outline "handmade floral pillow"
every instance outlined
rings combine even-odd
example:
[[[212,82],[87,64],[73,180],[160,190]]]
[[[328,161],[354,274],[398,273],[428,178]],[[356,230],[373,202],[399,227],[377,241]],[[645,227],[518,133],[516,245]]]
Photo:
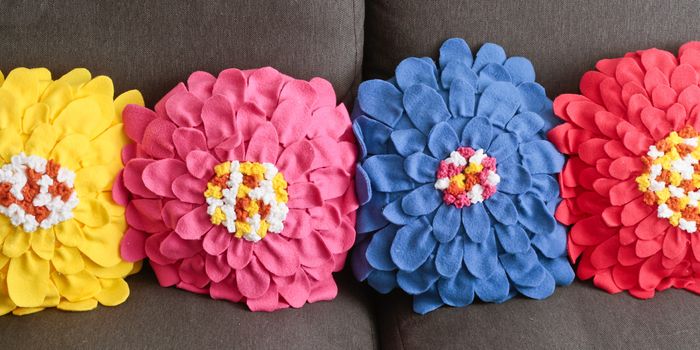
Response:
[[[115,185],[115,197],[126,206],[126,219],[130,227],[122,243],[121,252],[125,259],[133,262],[148,257],[161,286],[173,286],[219,299],[245,302],[251,310],[270,311],[291,306],[297,308],[308,302],[333,299],[338,291],[331,272],[341,269],[355,238],[355,211],[358,206],[352,183],[356,158],[356,150],[349,117],[343,104],[336,106],[335,94],[329,82],[317,77],[308,82],[291,78],[271,68],[244,71],[233,69],[224,70],[216,77],[204,72],[194,72],[185,84],[179,84],[155,105],[155,111],[138,106],[128,106],[124,113],[126,134],[135,142],[123,149],[126,166]]]
[[[595,70],[584,73],[580,83],[581,94],[560,95],[554,102],[554,111],[565,123],[553,129],[549,135],[553,143],[570,158],[561,174],[562,203],[557,210],[556,219],[572,227],[568,238],[569,255],[572,261],[578,261],[577,274],[580,279],[592,279],[595,285],[611,293],[626,291],[633,296],[644,299],[653,297],[655,292],[674,287],[700,293],[698,281],[700,257],[700,241],[698,235],[700,188],[700,86],[700,42],[692,42],[682,45],[677,56],[667,51],[652,49],[627,53],[624,57],[598,61]]]
[[[503,302],[518,294],[537,299],[547,298],[556,286],[572,283],[574,273],[566,259],[566,236],[564,228],[552,218],[559,196],[556,175],[564,164],[564,158],[543,136],[554,124],[550,101],[541,86],[534,82],[535,74],[531,62],[521,57],[507,58],[503,48],[494,44],[484,44],[474,58],[466,42],[460,39],[449,39],[441,46],[438,67],[430,58],[408,58],[400,63],[393,79],[366,81],[360,85],[353,127],[361,149],[361,163],[357,169],[357,192],[361,204],[357,224],[358,238],[352,261],[355,275],[384,294],[397,287],[414,296],[414,311],[424,314],[443,305],[464,306],[473,302],[475,295],[485,302]]]
[[[28,314],[53,306],[63,310],[80,311],[94,309],[99,304],[110,306],[121,304],[129,296],[129,288],[123,277],[139,270],[141,265],[122,260],[119,253],[119,244],[126,229],[124,210],[111,199],[112,181],[122,167],[120,152],[127,140],[123,133],[121,114],[126,104],[144,105],[141,94],[135,90],[124,93],[115,99],[112,81],[106,76],[93,77],[86,69],[74,69],[54,82],[49,71],[43,68],[34,69],[18,68],[11,71],[5,79],[0,72],[0,246],[0,315],[12,312],[19,315]]]

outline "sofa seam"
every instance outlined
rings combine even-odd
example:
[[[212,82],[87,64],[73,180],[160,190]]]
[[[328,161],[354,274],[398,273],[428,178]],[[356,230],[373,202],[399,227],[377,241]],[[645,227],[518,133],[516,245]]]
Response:
[[[352,0],[353,23],[353,27],[354,45],[355,50],[353,66],[353,76],[351,85],[348,89],[343,95],[342,101],[345,101],[348,97],[348,95],[352,95],[352,92],[356,85],[359,84],[363,77],[358,76],[358,61],[359,49],[358,45],[357,14],[356,3],[358,0]]]

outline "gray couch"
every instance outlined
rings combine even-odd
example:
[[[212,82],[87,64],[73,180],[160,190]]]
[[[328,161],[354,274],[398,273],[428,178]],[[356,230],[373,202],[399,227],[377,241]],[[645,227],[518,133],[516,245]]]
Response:
[[[5,72],[16,66],[46,66],[59,75],[78,65],[89,68],[93,73],[112,76],[118,92],[138,87],[151,107],[161,95],[196,69],[215,73],[227,67],[249,68],[270,65],[298,78],[324,77],[333,83],[340,101],[352,106],[357,85],[363,79],[391,77],[394,67],[406,56],[436,56],[439,45],[447,38],[460,36],[476,48],[488,41],[502,45],[509,54],[530,57],[550,97],[565,92],[577,92],[578,78],[600,58],[619,56],[630,50],[656,47],[675,51],[684,41],[700,39],[698,0],[654,1],[649,0],[589,1],[382,0],[128,1],[121,2],[0,0],[0,68]],[[338,274],[339,294],[336,300],[273,313],[251,313],[239,304],[217,301],[176,289],[159,287],[150,269],[128,279],[132,293],[125,305],[77,314],[50,310],[24,317],[0,317],[0,349],[137,348],[373,349],[520,348],[700,348],[700,297],[681,291],[667,291],[646,302],[623,295],[610,295],[592,287],[592,283],[578,281],[541,302],[519,298],[500,305],[475,304],[466,308],[443,308],[422,317],[412,312],[409,297],[397,292],[382,297],[353,279],[347,270]]]

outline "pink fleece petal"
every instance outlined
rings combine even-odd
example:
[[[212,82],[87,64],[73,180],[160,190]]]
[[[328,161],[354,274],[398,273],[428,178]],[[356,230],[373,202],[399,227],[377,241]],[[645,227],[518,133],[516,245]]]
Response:
[[[135,199],[128,204],[125,215],[128,225],[142,231],[154,233],[164,231],[166,228],[162,220],[161,215],[162,204],[161,200],[155,199]]]
[[[255,298],[249,298],[246,302],[251,311],[255,311],[270,312],[274,311],[280,308],[279,298],[279,294],[275,285],[270,285],[268,289],[262,296]]]
[[[205,270],[207,275],[212,282],[219,282],[225,279],[229,275],[231,271],[231,267],[227,264],[225,255],[219,255],[215,256],[211,255],[207,255],[205,261]]]
[[[310,168],[315,156],[314,146],[309,142],[305,140],[300,140],[288,146],[281,154],[277,163],[278,169],[283,172],[286,180],[290,183],[296,183],[305,179],[304,175]]]
[[[126,164],[131,160],[135,158],[137,158],[137,144],[133,143],[130,143],[126,145],[122,148],[121,155],[122,164]]]
[[[335,268],[334,255],[331,254],[331,257],[321,263],[317,266],[312,267],[308,267],[304,266],[303,268],[311,280],[315,281],[322,280],[326,278],[331,275]]]
[[[145,246],[145,242],[148,235],[144,232],[129,227],[125,233],[120,244],[120,254],[123,259],[130,262],[135,262],[143,259],[146,257]]]
[[[141,142],[143,138],[146,127],[148,124],[157,118],[156,113],[151,110],[141,106],[132,104],[128,104],[124,109],[122,114],[124,125],[124,131],[129,138],[135,142]]]
[[[311,267],[321,266],[322,264],[332,258],[332,254],[327,247],[320,236],[317,232],[314,232],[303,239],[295,240],[290,241],[296,246],[296,249],[299,253],[300,261],[301,265]]]
[[[347,170],[353,169],[354,165],[357,160],[357,147],[354,143],[348,142],[339,142],[336,140],[326,136],[324,136],[315,138],[310,141],[314,148],[315,157],[310,169],[316,169],[326,167],[334,167]]]
[[[290,209],[288,213],[287,217],[284,223],[284,228],[281,233],[282,236],[295,239],[299,239],[304,237],[308,235],[311,231],[311,218],[309,214],[305,210],[301,209]]]
[[[336,96],[335,92],[331,83],[323,78],[315,77],[310,80],[309,83],[315,91],[318,97],[316,103],[313,107],[314,110],[318,108],[325,107],[329,106],[334,107],[336,103]]]
[[[226,251],[228,248],[232,239],[237,239],[231,234],[222,226],[216,225],[209,230],[206,234],[203,239],[202,245],[204,249],[208,254],[215,255],[219,255]]]
[[[303,103],[308,108],[312,108],[317,104],[318,96],[315,89],[308,81],[293,79],[286,83],[281,90],[279,99],[280,105],[285,101],[289,100]]]
[[[264,295],[270,285],[270,275],[263,267],[257,258],[253,258],[245,268],[236,271],[236,282],[241,294],[250,299],[258,298]]]
[[[267,119],[263,112],[251,103],[245,103],[237,112],[236,124],[237,128],[241,134],[242,139],[246,141],[250,140],[254,132],[262,125],[268,123]]]
[[[201,100],[205,100],[212,95],[212,91],[216,78],[212,75],[206,72],[198,71],[191,74],[188,79],[187,83],[188,89],[191,93]]]
[[[201,288],[193,284],[182,281],[175,286],[180,289],[193,293],[198,294],[208,294],[208,289],[205,287]]]
[[[207,179],[199,179],[188,174],[184,174],[175,179],[172,184],[172,191],[177,198],[184,202],[198,204],[202,204],[205,202],[205,198],[203,194],[206,188],[208,181]]]
[[[308,137],[313,138],[325,136],[337,140],[345,131],[351,127],[351,122],[346,108],[342,104],[336,107],[334,106],[328,106],[320,108],[313,112],[311,116],[311,120],[308,127],[306,128]]]
[[[233,109],[237,109],[238,106],[244,102],[244,93],[247,85],[246,78],[240,70],[236,69],[227,69],[219,73],[218,78],[213,88],[213,94],[223,95],[230,103]]]
[[[214,153],[217,158],[223,160],[240,160],[244,159],[246,150],[245,145],[239,137],[231,137],[222,142],[213,149]]]
[[[118,204],[122,206],[127,206],[129,199],[129,193],[124,183],[123,173],[123,169],[118,172],[118,173],[114,180],[112,188],[112,199]]]
[[[326,202],[330,203],[336,206],[340,212],[344,216],[354,214],[355,210],[359,207],[357,196],[355,192],[354,186],[350,186],[344,195],[340,197],[327,201]]]
[[[213,167],[220,162],[213,156],[209,152],[196,150],[189,153],[186,158],[186,165],[189,173],[198,178],[203,179],[209,179],[213,174]]]
[[[207,276],[205,270],[205,263],[204,258],[200,255],[196,255],[192,257],[184,259],[181,263],[178,271],[181,280],[198,288],[204,288],[210,281]]]
[[[279,293],[293,308],[298,308],[304,305],[310,294],[310,283],[308,277],[303,271],[299,270],[294,276],[293,282],[278,288]]]
[[[158,280],[159,285],[163,287],[169,287],[178,284],[180,280],[176,265],[164,265],[156,263],[150,261],[149,263],[155,274]]]
[[[334,230],[340,225],[341,219],[340,213],[336,207],[331,204],[326,202],[323,206],[319,206],[313,207],[308,209],[310,214],[312,218],[312,228],[316,230]]]
[[[213,299],[222,300],[227,300],[233,302],[239,302],[243,297],[237,287],[236,282],[235,272],[230,272],[227,277],[219,282],[212,281],[209,289],[210,295]]]
[[[157,159],[171,158],[175,155],[174,151],[175,149],[172,140],[172,136],[177,127],[171,122],[164,119],[158,118],[149,123],[144,132],[142,143],[140,144],[140,148],[151,156]]]
[[[231,240],[227,253],[227,261],[229,265],[232,268],[236,270],[242,269],[248,265],[253,255],[253,247],[254,243],[249,242],[243,239],[235,238]]]
[[[311,287],[311,291],[308,300],[311,303],[319,301],[333,300],[338,294],[338,289],[336,284],[332,277],[323,280],[315,283]]]
[[[171,232],[164,238],[160,244],[159,250],[162,255],[170,259],[177,260],[191,257],[202,251],[202,242],[199,240],[186,240],[181,238],[175,231]]]
[[[154,160],[137,158],[129,161],[126,165],[123,172],[123,179],[125,187],[133,194],[146,198],[156,198],[157,196],[144,185],[142,178],[142,174],[147,166],[154,162]]]
[[[206,205],[198,207],[187,214],[181,217],[177,224],[175,231],[184,239],[199,239],[212,228],[212,224],[207,213],[207,209]]]
[[[286,146],[303,138],[306,133],[306,128],[310,125],[311,115],[307,106],[296,100],[287,100],[280,103],[273,113],[270,121],[276,129],[279,136],[279,141]]]
[[[154,193],[160,196],[173,198],[175,196],[172,190],[172,182],[178,177],[187,173],[187,168],[184,162],[176,159],[162,159],[149,164],[144,170],[142,175],[142,179],[145,186]]]
[[[351,183],[350,175],[343,170],[336,168],[323,168],[311,172],[309,176],[310,181],[320,190],[322,198],[325,200],[336,198],[342,196],[347,190]]]
[[[191,128],[178,128],[173,134],[173,142],[178,155],[183,160],[185,160],[187,155],[192,151],[196,150],[207,151],[207,145],[205,136],[203,132],[197,129]]]
[[[320,190],[314,184],[308,183],[298,183],[289,185],[288,189],[289,197],[289,201],[287,204],[289,208],[299,209],[306,208],[311,208],[323,205],[323,199]]]
[[[183,82],[177,84],[177,85],[158,101],[154,107],[156,114],[161,118],[166,119],[168,118],[166,110],[166,104],[169,99],[173,96],[183,92],[187,92],[188,90]]]
[[[279,142],[277,132],[273,126],[269,123],[264,123],[255,131],[251,138],[246,151],[246,155],[245,159],[249,161],[260,162],[266,162],[274,164],[277,160],[279,152]]]
[[[180,218],[191,211],[197,207],[197,205],[182,202],[178,200],[171,200],[164,203],[161,210],[162,220],[168,228],[174,230]]]
[[[254,248],[254,253],[259,259],[262,264],[272,273],[279,276],[289,276],[294,274],[299,268],[299,258],[296,251],[291,243],[285,238],[275,234],[268,234],[264,239],[256,244]]]
[[[202,112],[203,102],[195,95],[189,92],[185,92],[175,95],[166,102],[166,111],[170,119],[177,125],[181,127],[193,127],[201,124],[202,120],[201,116]]]
[[[208,147],[212,148],[226,139],[237,134],[235,117],[231,105],[225,97],[220,95],[215,95],[205,101],[201,113],[201,117],[203,121]]]
[[[318,231],[323,240],[331,253],[336,254],[347,252],[352,246],[355,240],[356,233],[354,226],[347,221],[343,220],[338,228],[333,230]]]
[[[279,94],[285,79],[283,77],[278,71],[270,67],[265,67],[252,72],[248,79],[248,88],[246,91],[246,101],[253,103],[257,107],[266,115],[270,115],[277,104]]]
[[[163,255],[160,251],[160,247],[162,243],[169,233],[167,232],[162,232],[160,233],[151,235],[146,239],[145,244],[145,250],[146,254],[151,262],[155,262],[156,264],[165,265],[172,264],[176,261],[167,257]]]

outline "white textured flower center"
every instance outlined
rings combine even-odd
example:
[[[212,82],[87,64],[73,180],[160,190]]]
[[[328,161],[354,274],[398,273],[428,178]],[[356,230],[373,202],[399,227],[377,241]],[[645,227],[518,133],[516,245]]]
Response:
[[[7,216],[13,225],[21,228],[27,232],[32,232],[40,228],[47,229],[73,217],[72,210],[79,204],[77,194],[74,190],[75,173],[52,160],[33,155],[28,156],[22,153],[12,157],[10,163],[5,164],[0,167],[0,214]]]
[[[441,161],[436,172],[435,188],[443,191],[443,200],[446,204],[455,206],[459,208],[482,202],[490,197],[496,192],[496,188],[501,179],[496,170],[496,159],[490,156],[482,149],[475,150],[470,147],[460,147],[451,153],[449,157]]]

